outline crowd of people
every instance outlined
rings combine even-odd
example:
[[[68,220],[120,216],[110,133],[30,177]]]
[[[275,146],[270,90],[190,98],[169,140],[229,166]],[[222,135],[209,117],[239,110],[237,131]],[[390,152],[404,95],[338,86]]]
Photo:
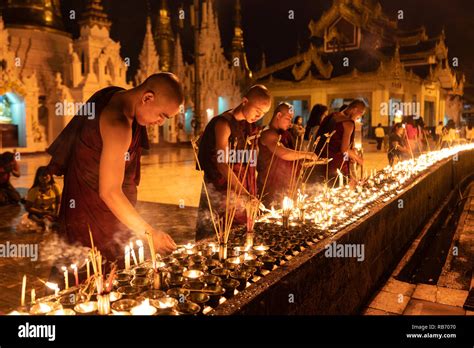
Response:
[[[178,79],[171,73],[159,73],[151,76],[140,85],[128,90],[116,87],[109,87],[96,92],[87,103],[95,103],[96,117],[92,120],[76,115],[46,151],[52,156],[48,166],[38,168],[32,186],[23,199],[11,183],[10,178],[21,174],[13,153],[8,152],[0,155],[0,205],[24,204],[26,212],[19,226],[27,230],[43,230],[56,229],[70,242],[90,246],[90,235],[107,260],[115,260],[123,254],[123,247],[132,237],[144,239],[151,234],[157,252],[166,255],[177,247],[168,234],[153,227],[141,217],[134,207],[137,200],[137,187],[140,181],[140,160],[143,149],[149,149],[146,125],[163,125],[165,120],[177,114],[184,99],[183,89]],[[301,115],[295,115],[292,105],[284,102],[274,106],[274,111],[269,123],[263,126],[259,121],[272,107],[272,96],[264,85],[254,85],[246,92],[237,106],[212,118],[193,145],[197,145],[197,169],[203,171],[204,182],[199,205],[196,233],[197,240],[214,235],[209,206],[220,215],[226,207],[226,192],[230,189],[241,193],[241,203],[235,214],[234,224],[245,224],[248,220],[248,204],[263,202],[265,206],[279,207],[288,191],[294,172],[301,170],[301,159],[313,164],[314,170],[308,178],[310,183],[333,181],[342,175],[350,179],[352,164],[363,165],[363,158],[355,146],[356,123],[366,113],[366,103],[357,99],[337,110],[331,110],[325,105],[315,104],[306,123]],[[423,123],[422,118],[406,117],[403,122],[393,124],[388,130],[380,124],[374,129],[378,150],[386,150],[390,164],[430,149],[430,135]],[[451,146],[461,138],[452,121],[440,128],[436,128],[434,139],[437,147]],[[230,165],[230,159],[221,160],[221,153],[229,153],[229,149],[239,152],[255,151],[257,158],[255,166],[248,166],[249,161],[255,161],[252,152],[242,161]],[[61,193],[54,180],[54,176],[64,176],[64,187]],[[470,142],[473,138],[473,130],[469,125],[462,135]],[[317,161],[326,158],[325,165]]]

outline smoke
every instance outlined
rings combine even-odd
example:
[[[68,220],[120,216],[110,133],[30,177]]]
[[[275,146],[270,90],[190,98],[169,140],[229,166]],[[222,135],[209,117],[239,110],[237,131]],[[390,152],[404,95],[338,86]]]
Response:
[[[88,254],[90,248],[77,244],[73,244],[69,243],[56,233],[45,234],[45,237],[39,246],[40,254],[39,258],[41,262],[49,262],[56,263],[61,259],[61,263],[69,265],[75,263],[82,265]]]

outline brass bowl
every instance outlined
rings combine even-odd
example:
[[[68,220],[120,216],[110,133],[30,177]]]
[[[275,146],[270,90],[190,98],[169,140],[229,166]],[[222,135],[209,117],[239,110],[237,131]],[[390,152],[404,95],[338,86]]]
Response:
[[[98,309],[98,305],[96,301],[88,301],[90,302],[85,302],[77,304],[74,308],[74,311],[79,314],[86,315],[88,315],[96,313]]]
[[[211,271],[211,274],[219,277],[223,279],[227,279],[230,273],[231,272],[227,269],[225,268],[216,268]]]
[[[123,297],[126,298],[136,297],[139,293],[140,292],[138,288],[130,286],[123,286],[119,288],[118,287],[117,291],[122,294]]]
[[[183,286],[183,288],[195,290],[201,290],[205,288],[207,284],[201,281],[187,281]]]
[[[189,290],[180,288],[172,288],[174,289],[170,289],[167,291],[167,295],[176,299],[180,302],[182,303],[185,302],[186,298],[189,296],[190,292]]]
[[[222,280],[218,276],[212,275],[203,275],[199,280],[205,283],[209,286],[220,284]]]
[[[160,310],[169,309],[175,308],[178,304],[178,300],[172,297],[164,296],[164,297],[156,299],[150,300],[150,304],[154,306],[158,309]]]
[[[210,296],[208,294],[204,293],[197,292],[193,292],[188,296],[188,300],[199,305],[201,308],[201,312],[203,311],[205,307],[207,302],[210,300]]]
[[[137,267],[132,270],[132,274],[136,277],[147,277],[150,273],[152,270],[149,268],[141,267]]]
[[[237,280],[233,279],[225,279],[222,284],[225,290],[224,297],[226,297],[228,299],[233,296],[234,296],[234,291],[240,284],[241,283]]]
[[[247,284],[247,280],[251,277],[251,274],[249,272],[243,271],[235,271],[230,274],[232,276],[230,277],[239,281],[239,285],[237,288],[237,290],[241,291],[245,289]]]
[[[159,299],[165,297],[166,297],[166,293],[164,291],[158,290],[146,290],[139,295],[142,296],[151,300]]]
[[[131,309],[139,305],[139,302],[135,300],[131,299],[121,299],[111,304],[111,308],[113,312],[130,312]]]
[[[211,286],[206,289],[210,292],[208,294],[210,297],[210,299],[208,303],[207,303],[210,307],[214,308],[218,306],[219,304],[220,298],[225,294],[226,290],[222,285],[214,285],[216,286]]]
[[[201,310],[201,307],[197,304],[190,301],[187,301],[183,303],[178,303],[177,307],[176,308],[177,312],[182,315],[194,315],[198,314]]]

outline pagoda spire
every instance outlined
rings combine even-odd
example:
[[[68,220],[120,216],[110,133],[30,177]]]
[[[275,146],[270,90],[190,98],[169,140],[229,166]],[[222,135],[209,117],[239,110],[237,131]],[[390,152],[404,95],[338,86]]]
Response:
[[[88,26],[92,28],[95,24],[100,28],[104,27],[109,30],[112,24],[107,15],[102,5],[101,0],[88,0],[85,11],[82,16],[81,20],[79,22],[81,26]]]
[[[179,33],[176,37],[175,51],[174,54],[172,68],[172,72],[182,81],[184,81],[185,69],[184,65],[182,48],[181,46]]]
[[[242,91],[248,87],[247,85],[251,78],[252,74],[248,66],[246,54],[244,46],[244,42],[242,26],[241,21],[241,5],[240,0],[235,0],[234,19],[234,35],[232,41],[232,64],[233,68],[237,69],[237,75],[238,82]]]
[[[166,0],[161,0],[160,5],[159,11],[156,22],[155,35],[155,41],[159,56],[160,56],[160,70],[165,71],[170,71],[172,62],[174,42],[174,37],[171,25],[170,13],[168,5]]]
[[[140,67],[135,77],[135,81],[137,85],[143,82],[147,77],[151,75],[159,72],[159,57],[155,45],[153,38],[152,30],[151,21],[150,17],[147,17],[146,31],[141,52],[139,56],[139,61]]]

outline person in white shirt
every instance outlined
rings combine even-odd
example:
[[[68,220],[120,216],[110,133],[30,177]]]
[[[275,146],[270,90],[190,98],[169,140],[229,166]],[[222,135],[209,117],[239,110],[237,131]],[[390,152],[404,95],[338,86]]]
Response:
[[[375,135],[377,143],[377,150],[381,150],[383,141],[385,136],[385,132],[383,127],[382,126],[380,122],[377,127],[375,129]]]

